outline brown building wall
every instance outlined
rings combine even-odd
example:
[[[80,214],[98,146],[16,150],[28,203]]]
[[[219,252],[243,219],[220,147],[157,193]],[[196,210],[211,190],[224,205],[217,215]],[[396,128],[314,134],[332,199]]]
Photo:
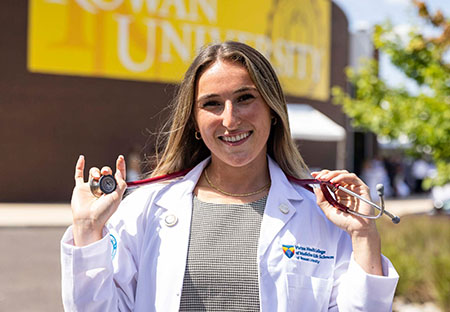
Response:
[[[126,154],[133,145],[142,146],[142,153],[151,153],[153,140],[149,133],[157,130],[168,114],[162,110],[173,96],[174,87],[164,84],[106,79],[37,74],[28,73],[26,64],[27,54],[27,25],[28,3],[23,0],[2,0],[0,4],[0,63],[0,202],[42,202],[69,201],[73,185],[73,168],[79,154],[85,154],[87,161],[86,167],[106,165],[113,166],[117,155]],[[348,36],[346,18],[333,3],[331,85],[345,86],[343,69],[347,63]],[[334,167],[334,159],[335,143],[321,143],[299,142],[303,154],[310,167]],[[288,97],[291,102],[311,104],[341,125],[346,125],[346,120],[339,108],[327,102],[323,103]]]
[[[349,63],[348,54],[349,56],[349,43],[348,22],[346,17],[342,10],[332,2],[331,43],[331,52],[330,87],[338,86],[347,90],[348,86],[345,74],[345,69]],[[339,106],[333,104],[331,98],[327,101],[316,101],[305,98],[301,98],[287,97],[288,102],[295,103],[304,103],[310,105],[324,114],[347,130],[346,147],[346,157],[345,161],[347,169],[352,170],[353,154],[353,131],[349,125],[348,119]],[[336,159],[337,143],[333,142],[320,142],[306,141],[300,140],[297,144],[308,166],[312,168],[319,168],[336,169]]]

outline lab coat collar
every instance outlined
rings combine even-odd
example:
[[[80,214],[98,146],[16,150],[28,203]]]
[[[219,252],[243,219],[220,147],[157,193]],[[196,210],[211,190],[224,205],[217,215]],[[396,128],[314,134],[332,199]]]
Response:
[[[191,195],[204,169],[209,164],[211,156],[197,164],[194,168],[178,181],[169,184],[166,186],[171,188],[171,192],[162,192],[163,195],[157,200],[156,204],[161,207],[169,208],[173,203],[182,198],[187,194]],[[272,199],[278,202],[282,199],[284,199],[288,202],[291,200],[295,201],[304,199],[295,188],[291,184],[282,170],[274,160],[269,156],[267,156],[270,176],[272,182],[268,198],[268,204]],[[271,206],[266,208],[266,212],[279,211],[278,207]],[[291,205],[289,208],[295,212],[295,208]],[[285,215],[292,215],[289,213]],[[178,198],[174,198],[175,195]],[[278,213],[273,215],[279,215]]]
[[[259,246],[258,251],[260,259],[266,252],[273,240],[294,215],[296,212],[296,208],[292,203],[303,200],[303,196],[294,187],[289,181],[282,170],[275,161],[268,157],[269,170],[272,183],[267,200],[265,211],[261,227]]]
[[[210,156],[197,165],[183,177],[178,181],[168,184],[167,187],[170,187],[170,192],[162,192],[162,196],[156,202],[157,205],[166,209],[168,209],[180,207],[181,200],[187,196],[191,197],[195,187],[204,169],[208,164],[210,160]]]
[[[276,162],[268,155],[268,162],[270,175],[273,187],[276,182],[275,188],[271,187],[271,191],[275,189],[279,197],[285,198],[289,200],[302,200],[303,196],[297,191],[288,179],[285,174]],[[270,192],[269,195],[270,197]]]

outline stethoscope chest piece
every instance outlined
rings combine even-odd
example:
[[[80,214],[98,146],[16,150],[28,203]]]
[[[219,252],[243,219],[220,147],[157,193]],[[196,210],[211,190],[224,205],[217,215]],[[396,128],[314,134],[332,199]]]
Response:
[[[115,179],[112,175],[106,175],[101,177],[98,181],[92,180],[91,180],[89,184],[91,189],[91,191],[96,197],[100,197],[102,193],[107,194],[114,192],[117,186],[117,183]]]
[[[111,175],[104,175],[106,176],[102,176],[99,180],[99,187],[102,192],[106,194],[109,194],[115,191],[117,184],[113,176]]]

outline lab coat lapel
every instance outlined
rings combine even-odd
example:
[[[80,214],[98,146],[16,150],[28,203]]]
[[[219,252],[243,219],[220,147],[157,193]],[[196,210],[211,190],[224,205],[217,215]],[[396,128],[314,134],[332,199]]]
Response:
[[[293,202],[303,200],[303,197],[295,189],[291,184],[279,166],[269,157],[268,158],[269,168],[272,184],[270,189],[262,222],[258,252],[260,257],[263,256],[274,239],[285,225],[286,225],[296,212]]]
[[[207,159],[198,165],[183,178],[168,187],[155,204],[162,208],[160,238],[161,244],[159,250],[156,284],[157,293],[155,306],[157,311],[178,311],[182,288],[186,263],[191,223],[193,191],[201,174],[209,159]],[[176,223],[172,224],[175,216]]]

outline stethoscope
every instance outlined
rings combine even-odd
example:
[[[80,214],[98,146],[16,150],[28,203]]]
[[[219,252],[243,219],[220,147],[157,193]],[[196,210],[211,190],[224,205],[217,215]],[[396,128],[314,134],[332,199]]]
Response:
[[[323,181],[315,179],[299,179],[291,176],[287,176],[289,180],[303,187],[309,191],[313,192],[313,185],[319,185],[323,193],[326,200],[334,207],[342,211],[356,216],[374,220],[379,218],[384,214],[390,218],[394,224],[398,224],[400,221],[400,217],[394,215],[385,209],[384,196],[384,188],[382,184],[377,184],[377,193],[380,198],[380,205],[364,198],[348,189],[329,181]],[[378,214],[373,216],[360,213],[350,209],[336,200],[334,193],[338,190],[342,191],[368,204],[378,210]],[[108,194],[112,193],[117,188],[117,183],[115,179],[112,175],[103,175],[98,181],[92,180],[89,182],[92,193],[97,197],[101,196],[101,193]],[[173,173],[135,181],[127,182],[127,187],[131,188],[152,183],[177,178],[185,175],[192,169],[187,169]]]

